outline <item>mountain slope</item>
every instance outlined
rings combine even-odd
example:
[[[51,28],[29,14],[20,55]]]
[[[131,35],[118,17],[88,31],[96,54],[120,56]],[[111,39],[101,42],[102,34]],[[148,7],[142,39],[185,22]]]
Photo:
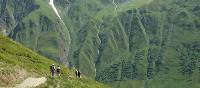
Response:
[[[54,3],[58,13],[63,21],[60,21],[51,7],[48,3],[49,0],[21,0],[17,1],[7,0],[1,0],[1,27],[7,30],[9,36],[15,40],[20,42],[37,52],[43,55],[50,57],[59,62],[62,62],[72,68],[75,67],[80,69],[86,75],[101,82],[110,84],[115,88],[126,88],[130,87],[143,88],[166,88],[164,87],[173,88],[199,88],[199,83],[200,67],[199,63],[200,33],[200,10],[199,6],[200,2],[199,0],[55,0]],[[20,6],[13,6],[13,3],[18,3]],[[19,2],[23,2],[22,6]]]
[[[15,86],[16,83],[21,83],[19,82],[30,76],[35,77],[39,77],[43,76],[48,78],[46,83],[40,86],[41,88],[48,87],[46,88],[51,87],[55,85],[59,82],[60,82],[59,86],[62,88],[68,87],[71,88],[96,88],[108,88],[108,87],[97,82],[87,78],[84,75],[83,78],[79,79],[74,76],[74,72],[70,72],[68,69],[63,66],[61,71],[62,73],[60,78],[58,77],[52,79],[52,77],[50,77],[49,67],[52,63],[56,63],[55,62],[37,54],[30,50],[15,42],[14,42],[7,38],[0,35],[0,80],[0,86],[3,87]]]
[[[164,88],[168,86],[168,88],[198,88],[199,74],[199,51],[200,41],[199,37],[200,22],[199,7],[200,1],[196,0],[149,0],[149,3],[145,0],[86,0],[76,1],[60,0],[56,2],[56,6],[61,10],[60,13],[65,20],[66,25],[69,25],[70,33],[72,37],[72,41],[70,58],[74,66],[79,68],[86,74],[91,76],[97,80],[105,83],[109,83],[114,87],[127,88],[131,86],[138,88],[142,87],[153,88]]]
[[[68,51],[70,40],[69,34],[67,28],[57,16],[53,9],[49,4],[49,0],[0,0],[0,31],[6,31],[6,34],[11,38],[16,41],[17,41],[30,48],[36,52],[40,53],[58,62],[60,62],[64,61],[67,66],[67,61]]]

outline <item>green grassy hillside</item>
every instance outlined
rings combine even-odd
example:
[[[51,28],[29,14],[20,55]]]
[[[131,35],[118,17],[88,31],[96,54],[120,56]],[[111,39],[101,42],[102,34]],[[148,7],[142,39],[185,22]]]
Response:
[[[64,61],[66,65],[67,63],[67,54],[70,42],[70,36],[67,28],[58,18],[49,4],[48,0],[1,0],[0,3],[0,31],[5,29],[8,35],[8,36],[14,40],[19,42],[25,46],[32,49],[32,50],[58,62]],[[66,54],[60,54],[64,52]]]
[[[72,72],[66,68],[64,67],[62,67],[62,73],[60,79],[59,77],[53,78],[50,75],[49,67],[52,63],[56,63],[55,62],[37,54],[29,49],[24,47],[21,45],[7,38],[0,35],[0,81],[0,87],[8,87],[15,86],[15,84],[19,83],[23,80],[28,77],[43,77],[41,76],[47,77],[47,82],[44,84],[38,87],[39,88],[46,88],[53,87],[57,86],[58,81],[61,88],[107,88],[109,88],[108,87],[97,82],[91,79],[89,79],[84,76],[82,77],[84,78],[79,79],[74,76],[74,72]]]
[[[86,74],[101,82],[110,84],[115,88],[128,88],[130,87],[143,88],[198,88],[199,86],[200,75],[199,64],[200,30],[199,0],[79,0],[75,1],[59,0],[56,5],[61,10],[60,12],[65,20],[65,22],[69,27],[70,33],[72,37],[72,44],[70,50],[70,60],[73,66],[78,67]]]
[[[101,82],[109,84],[116,88],[128,88],[130,87],[143,88],[198,88],[200,79],[200,65],[199,61],[200,49],[200,14],[199,0],[55,0],[54,3],[61,17],[64,21],[65,25],[58,19],[52,9],[48,4],[48,0],[0,0],[0,31],[6,29],[8,32],[9,37],[19,42],[37,52],[53,59],[58,62],[68,63],[71,68],[75,67],[80,69],[86,75]]]

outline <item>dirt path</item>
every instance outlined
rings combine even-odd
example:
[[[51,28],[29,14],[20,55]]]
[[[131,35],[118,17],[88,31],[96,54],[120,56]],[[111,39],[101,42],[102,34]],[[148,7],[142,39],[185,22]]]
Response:
[[[60,88],[60,80],[59,80],[57,85],[56,88]]]
[[[47,79],[45,77],[37,78],[32,78],[30,77],[25,80],[20,84],[15,87],[16,88],[30,88],[38,86],[41,84],[45,83]]]

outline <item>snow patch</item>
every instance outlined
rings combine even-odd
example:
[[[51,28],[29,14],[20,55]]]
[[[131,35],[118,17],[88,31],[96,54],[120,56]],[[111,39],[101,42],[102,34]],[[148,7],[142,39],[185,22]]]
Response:
[[[61,21],[65,27],[67,27],[61,17],[60,14],[59,14],[57,9],[54,4],[54,0],[50,0],[49,3],[49,4],[52,8],[58,17]]]
[[[58,11],[55,6],[54,4],[54,0],[50,0],[49,3],[49,4],[52,8],[56,14],[59,18],[60,19],[62,20],[60,15],[59,15]]]

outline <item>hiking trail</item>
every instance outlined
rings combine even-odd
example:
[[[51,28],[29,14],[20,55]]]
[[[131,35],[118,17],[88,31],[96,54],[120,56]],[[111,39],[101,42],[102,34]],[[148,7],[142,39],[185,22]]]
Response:
[[[44,77],[38,78],[34,78],[30,77],[28,78],[21,83],[19,84],[15,87],[13,88],[29,88],[36,87],[46,82],[47,79]]]

